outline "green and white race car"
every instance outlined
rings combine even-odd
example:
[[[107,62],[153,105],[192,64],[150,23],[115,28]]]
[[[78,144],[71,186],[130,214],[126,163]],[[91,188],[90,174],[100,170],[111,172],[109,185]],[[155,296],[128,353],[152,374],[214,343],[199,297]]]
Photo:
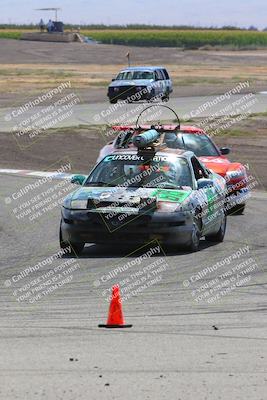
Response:
[[[200,238],[204,236],[208,241],[223,242],[226,228],[226,215],[224,209],[225,199],[227,191],[225,179],[209,170],[202,164],[192,152],[168,148],[155,139],[158,137],[156,131],[151,130],[136,137],[135,141],[136,147],[125,149],[120,149],[109,155],[105,156],[101,162],[97,164],[88,177],[77,175],[72,178],[72,182],[82,186],[67,196],[62,207],[62,216],[60,224],[60,248],[66,248],[70,245],[73,252],[78,254],[83,250],[85,243],[142,243],[156,239],[162,243],[193,251],[198,251]]]

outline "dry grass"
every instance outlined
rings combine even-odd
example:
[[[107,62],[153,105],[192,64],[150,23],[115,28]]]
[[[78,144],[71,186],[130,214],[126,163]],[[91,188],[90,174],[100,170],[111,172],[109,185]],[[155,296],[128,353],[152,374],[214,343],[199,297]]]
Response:
[[[106,87],[110,81],[124,65],[105,65],[101,66],[97,65],[73,64],[70,65],[64,64],[0,64],[0,82],[1,92],[17,93],[26,90],[32,93],[38,92],[38,90],[48,89],[53,87],[63,81],[70,80],[73,88],[96,87]],[[225,84],[248,80],[252,83],[263,81],[267,74],[267,66],[243,66],[241,70],[239,65],[224,66],[198,65],[166,65],[171,75],[175,85],[191,86],[207,84]]]

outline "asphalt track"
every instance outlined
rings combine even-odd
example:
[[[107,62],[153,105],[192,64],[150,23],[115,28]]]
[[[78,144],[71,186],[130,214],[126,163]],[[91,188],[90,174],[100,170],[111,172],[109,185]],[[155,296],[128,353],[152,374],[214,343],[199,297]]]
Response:
[[[215,115],[217,112],[220,115],[229,115],[230,112],[234,115],[252,112],[253,113],[267,112],[267,94],[251,94],[251,97],[245,98],[246,94],[238,94],[224,99],[220,100],[220,96],[202,96],[171,98],[168,103],[162,103],[175,110],[181,119],[188,119],[198,117],[203,118]],[[62,114],[66,116],[62,121],[57,121],[55,117],[53,128],[77,126],[81,124],[98,125],[107,124],[111,124],[118,120],[127,123],[131,120],[134,124],[140,112],[140,103],[135,103],[126,105],[121,103],[115,105],[104,102],[100,103],[80,104],[81,100],[77,94],[75,98],[77,101],[70,109]],[[25,99],[25,104],[14,104],[14,108],[0,108],[0,132],[6,132],[13,131],[17,125],[26,121],[24,127],[29,125],[28,119],[33,118],[46,107],[36,106],[20,113],[18,113],[19,108],[26,105],[27,101]],[[167,120],[174,119],[174,115],[167,109],[160,108],[159,115],[153,107],[151,114],[146,116],[146,120]],[[144,102],[142,108],[157,104]],[[74,100],[70,100],[67,104],[71,104]],[[49,115],[46,111],[43,116]],[[16,114],[12,116],[14,109]],[[64,98],[64,93],[61,98]],[[228,106],[233,107],[229,109]]]
[[[1,292],[0,365],[1,380],[6,384],[0,389],[2,399],[61,399],[68,400],[131,399],[140,400],[147,399],[200,400],[209,399],[262,400],[266,398],[267,342],[266,330],[267,326],[266,312],[267,274],[266,270],[267,248],[266,193],[255,192],[249,202],[244,216],[229,216],[226,237],[224,243],[213,245],[202,242],[200,251],[194,255],[163,248],[165,255],[156,255],[135,265],[107,281],[107,275],[119,265],[138,260],[148,250],[118,246],[87,246],[82,256],[77,259],[64,257],[42,265],[39,270],[22,277],[22,273],[58,251],[58,239],[59,207],[54,208],[31,222],[25,217],[17,220],[18,208],[29,199],[52,187],[50,181],[24,195],[20,190],[36,183],[37,179],[0,175]],[[161,257],[165,260],[165,269],[161,272],[159,281],[123,303],[126,322],[134,325],[129,330],[100,330],[97,325],[106,321],[108,305],[103,291],[131,274],[136,274]],[[252,258],[254,267],[248,281],[222,296],[219,300],[209,303],[204,299],[196,301],[197,295],[204,293],[200,285],[213,283],[210,278],[227,277],[229,269],[236,267]],[[24,285],[31,283],[34,287],[34,278],[48,274],[64,261],[77,268],[71,272],[72,280],[32,304],[26,299],[15,300],[28,292]],[[219,261],[221,266],[198,281],[192,281],[194,276],[205,268],[215,266]],[[158,244],[150,243],[148,249]]]

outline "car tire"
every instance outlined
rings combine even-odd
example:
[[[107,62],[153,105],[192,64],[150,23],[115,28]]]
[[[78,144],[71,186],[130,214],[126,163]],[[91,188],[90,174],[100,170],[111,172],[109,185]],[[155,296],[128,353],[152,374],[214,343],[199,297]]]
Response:
[[[116,99],[110,99],[110,103],[112,104],[116,104],[118,100]]]
[[[71,254],[76,255],[80,255],[82,252],[84,248],[85,244],[86,243],[70,243],[71,249]]]
[[[62,236],[62,230],[60,225],[59,236],[59,240],[60,248],[63,249],[69,249],[68,253],[70,254],[77,255],[81,254],[82,250],[83,251],[85,244],[85,243],[70,243],[63,241]]]
[[[189,243],[187,246],[187,250],[190,252],[196,252],[200,249],[199,248],[201,233],[201,229],[202,223],[200,219],[196,217],[196,218],[193,224],[193,228],[191,234],[191,238]]]
[[[168,102],[169,100],[169,92],[166,92],[162,97],[162,102]]]
[[[242,215],[244,212],[245,208],[245,204],[239,204],[241,205],[237,205],[233,207],[230,211],[230,214],[238,215]]]
[[[224,217],[219,230],[216,234],[207,235],[205,236],[205,240],[211,242],[216,242],[218,243],[223,242],[226,230],[227,222],[227,217],[225,213],[224,216]]]

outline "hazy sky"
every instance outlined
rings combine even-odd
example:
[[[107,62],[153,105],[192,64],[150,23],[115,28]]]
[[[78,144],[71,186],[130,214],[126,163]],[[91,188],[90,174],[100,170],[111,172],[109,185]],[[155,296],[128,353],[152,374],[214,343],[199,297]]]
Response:
[[[243,26],[247,27],[253,25],[262,28],[267,26],[267,0],[172,0],[0,0],[0,23],[23,23],[38,22],[41,16],[46,20],[54,15],[52,12],[47,12],[35,11],[34,8],[51,7],[61,7],[62,9],[59,14],[59,19],[65,22],[70,22],[75,24],[90,23],[118,24],[135,23],[161,24],[165,25],[178,24],[182,24],[202,26],[215,26],[230,25]]]

